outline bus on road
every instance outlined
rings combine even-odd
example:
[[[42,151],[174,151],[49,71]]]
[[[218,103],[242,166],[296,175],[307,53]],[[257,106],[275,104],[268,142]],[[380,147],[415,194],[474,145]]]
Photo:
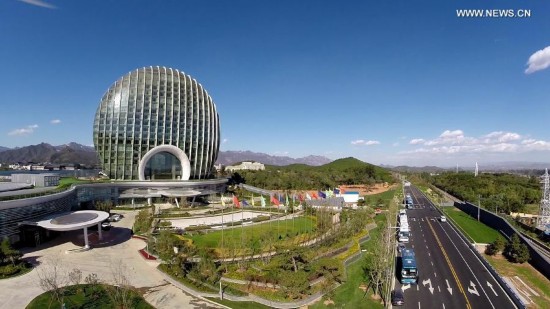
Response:
[[[400,280],[401,284],[417,284],[418,282],[419,275],[416,261],[414,252],[411,248],[407,248],[402,251],[401,256],[401,276]]]

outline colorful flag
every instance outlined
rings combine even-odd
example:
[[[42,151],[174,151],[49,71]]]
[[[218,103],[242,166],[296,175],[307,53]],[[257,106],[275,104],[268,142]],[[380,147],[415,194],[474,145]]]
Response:
[[[278,195],[278,199],[280,203],[284,203],[284,201],[285,201],[283,196],[280,192]]]
[[[272,194],[271,199],[271,203],[277,206],[280,204],[279,200],[274,196]]]
[[[240,208],[240,203],[238,199],[234,194],[233,197],[233,203],[235,207]]]
[[[288,194],[286,194],[285,203],[286,206],[289,206],[289,201]]]
[[[266,207],[266,201],[264,197],[263,196],[263,195],[260,196],[261,200],[261,207]]]
[[[333,190],[334,194],[340,194],[340,190],[337,188],[336,188]]]
[[[311,197],[314,199],[318,199],[319,198],[315,192],[313,193],[312,193]]]
[[[313,198],[308,194],[310,193],[306,192],[306,198],[307,200],[311,200]]]
[[[294,205],[296,200],[296,196],[295,192],[292,196],[293,205]]]
[[[254,195],[252,195],[251,200],[251,205],[254,206],[255,206],[254,203]]]
[[[221,204],[224,208],[226,205],[224,199],[223,193],[221,196]]]
[[[245,206],[249,206],[248,202],[245,200],[242,201],[243,208]]]
[[[299,201],[302,202],[304,201],[304,196],[301,194],[299,194],[298,197]]]
[[[326,194],[322,191],[318,191],[318,195],[320,199],[321,198],[326,199]]]
[[[344,189],[340,189],[340,193],[343,194],[346,192]]]

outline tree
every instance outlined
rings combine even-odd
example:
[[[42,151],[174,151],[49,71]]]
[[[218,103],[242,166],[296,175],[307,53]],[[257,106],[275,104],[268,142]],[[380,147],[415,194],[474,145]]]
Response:
[[[501,237],[497,237],[494,242],[488,245],[486,249],[485,253],[489,255],[495,255],[499,252],[500,252],[505,249],[506,244],[502,238]]]
[[[6,259],[10,261],[14,267],[18,262],[19,262],[22,256],[22,253],[18,250],[12,248],[8,238],[4,238],[0,246],[0,257],[2,260]]]
[[[110,200],[104,200],[102,201],[95,201],[94,204],[95,208],[100,211],[104,211],[110,214],[110,212],[113,208],[113,202]]]
[[[519,236],[515,233],[511,238],[511,239],[506,246],[504,251],[509,260],[515,263],[524,263],[530,259],[530,254],[527,245],[521,243]]]
[[[63,304],[64,292],[64,287],[67,282],[61,262],[63,260],[60,258],[52,257],[45,260],[43,264],[39,267],[37,267],[37,274],[39,279],[38,283],[42,290],[51,293],[50,306],[51,302],[55,300],[62,304]]]
[[[82,271],[78,269],[73,269],[68,275],[69,280],[73,286],[74,285],[80,284],[80,282],[82,279]]]
[[[111,274],[114,285],[106,285],[105,288],[112,302],[117,305],[118,308],[127,309],[132,308],[132,288],[130,284],[129,276],[129,272],[126,266],[122,260],[118,260],[111,263]]]

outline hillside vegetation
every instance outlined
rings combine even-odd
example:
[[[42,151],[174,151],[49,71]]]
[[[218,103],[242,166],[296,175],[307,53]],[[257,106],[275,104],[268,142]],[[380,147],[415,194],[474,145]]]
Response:
[[[540,178],[536,176],[524,176],[500,173],[494,174],[481,174],[475,178],[474,173],[457,173],[450,172],[430,177],[431,183],[457,197],[464,200],[476,203],[481,199],[481,206],[492,211],[498,206],[499,211],[507,212],[511,211],[516,212],[524,210],[526,204],[535,204],[540,202],[541,196],[540,183]]]
[[[265,171],[248,171],[244,170],[233,173],[231,179],[232,183],[245,183],[250,185],[272,190],[286,190],[290,189],[305,190],[312,190],[333,188],[339,185],[370,184],[385,182],[393,182],[393,178],[388,170],[350,157],[333,161],[333,162],[320,166],[310,166],[302,164],[294,164],[286,166],[266,166]]]

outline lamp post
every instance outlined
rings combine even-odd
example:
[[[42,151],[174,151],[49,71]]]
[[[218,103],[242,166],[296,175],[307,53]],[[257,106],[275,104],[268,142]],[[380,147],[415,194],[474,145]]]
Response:
[[[478,196],[478,206],[477,219],[479,223],[480,220],[480,208],[481,198],[479,194]]]

